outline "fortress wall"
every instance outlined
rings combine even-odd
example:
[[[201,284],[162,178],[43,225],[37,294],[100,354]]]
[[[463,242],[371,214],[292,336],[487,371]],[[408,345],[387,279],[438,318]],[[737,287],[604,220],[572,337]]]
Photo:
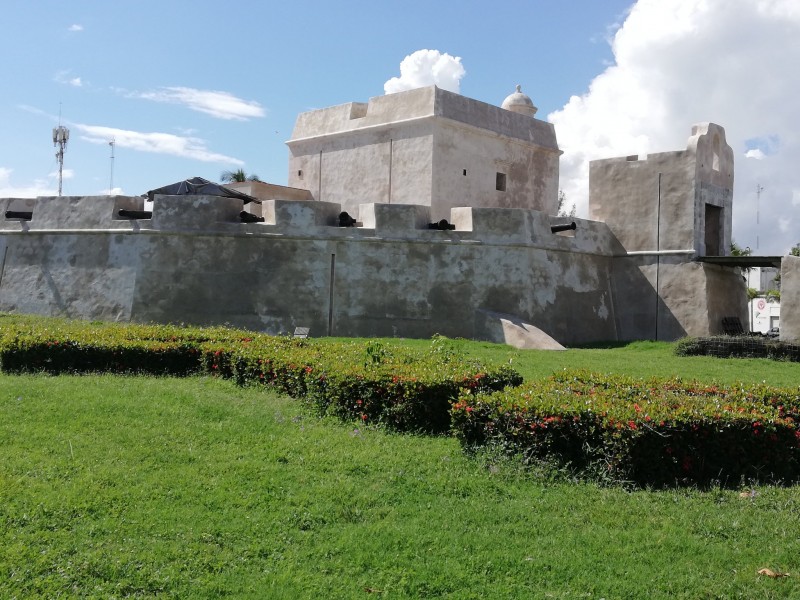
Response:
[[[433,133],[431,124],[425,120],[396,127],[390,125],[378,126],[362,131],[357,130],[334,137],[316,137],[308,141],[294,141],[290,143],[288,186],[309,190],[315,200],[339,203],[344,211],[355,214],[360,203],[412,203],[430,205],[432,196]]]
[[[434,174],[433,178],[434,218],[442,218],[454,207],[467,205],[488,207],[532,209],[554,214],[558,211],[559,153],[550,148],[543,148],[533,143],[500,136],[490,131],[448,120],[436,122],[434,130]],[[535,119],[497,108],[502,113],[535,123]],[[505,189],[497,190],[497,173],[505,176]]]
[[[783,342],[800,343],[800,310],[795,310],[795,306],[800,308],[800,257],[789,255],[782,257],[781,266],[781,303],[780,326],[780,338]]]
[[[745,323],[747,311],[745,282],[737,270],[709,264],[690,261],[684,255],[661,255],[645,254],[615,258],[613,269],[613,293],[617,305],[625,308],[616,311],[617,327],[621,340],[655,339],[662,340],[673,340],[686,336],[701,336],[723,334],[722,318],[737,316]]]
[[[88,199],[62,198],[65,206],[92,214],[91,227],[36,227],[37,213],[54,199],[36,199],[28,231],[0,229],[0,310],[100,319],[208,324],[224,323],[276,333],[292,331],[295,326],[310,326],[312,335],[390,335],[427,337],[437,332],[452,336],[481,337],[475,314],[480,310],[516,315],[566,343],[616,339],[611,281],[613,237],[602,224],[581,222],[571,238],[549,232],[549,217],[531,210],[461,209],[460,217],[471,223],[470,230],[440,231],[427,229],[428,207],[409,205],[364,205],[359,215],[369,227],[339,228],[330,224],[338,217],[338,204],[268,200],[263,206],[273,223],[242,224],[231,221],[242,205],[224,198],[159,196],[155,199],[152,219],[126,222],[127,230],[108,226],[120,200],[91,203]]]

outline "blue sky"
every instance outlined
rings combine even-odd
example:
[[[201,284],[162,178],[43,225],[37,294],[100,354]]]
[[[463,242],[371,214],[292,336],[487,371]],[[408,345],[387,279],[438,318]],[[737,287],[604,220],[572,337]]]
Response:
[[[400,75],[400,62],[424,48],[458,57],[466,73],[459,79],[460,94],[498,105],[519,83],[539,108],[538,118],[553,120],[563,150],[562,186],[581,213],[586,213],[586,162],[595,158],[684,148],[693,122],[712,120],[725,126],[738,163],[734,235],[741,245],[759,246],[759,253],[780,253],[796,242],[800,181],[784,167],[800,157],[791,92],[798,92],[800,17],[797,0],[511,0],[504,2],[446,1],[239,2],[124,0],[109,2],[76,0],[5,3],[3,21],[0,109],[0,197],[54,194],[57,167],[50,133],[59,116],[72,133],[65,157],[64,193],[71,196],[107,192],[111,179],[109,139],[115,137],[114,188],[132,195],[194,175],[216,180],[222,171],[240,167],[270,182],[286,184],[288,139],[298,112],[383,95],[386,81]],[[760,200],[764,232],[752,228],[756,181],[765,188]]]

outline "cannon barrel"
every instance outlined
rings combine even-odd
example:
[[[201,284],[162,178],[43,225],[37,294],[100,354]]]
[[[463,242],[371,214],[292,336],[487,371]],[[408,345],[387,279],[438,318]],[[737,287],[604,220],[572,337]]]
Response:
[[[455,225],[450,223],[445,219],[443,219],[434,223],[429,223],[428,228],[436,230],[455,230]]]
[[[239,216],[242,223],[256,223],[265,221],[265,217],[260,217],[246,211],[241,211]]]
[[[352,217],[346,212],[341,212],[338,217],[339,221],[339,227],[351,227],[356,225],[356,219]]]
[[[572,221],[572,222],[564,224],[552,225],[551,228],[551,232],[554,233],[562,232],[563,231],[576,230],[577,227],[576,222]]]
[[[32,220],[32,212],[22,211],[17,211],[9,210],[5,212],[5,219],[13,219]]]
[[[152,211],[125,209],[118,209],[118,216],[133,219],[152,219]]]

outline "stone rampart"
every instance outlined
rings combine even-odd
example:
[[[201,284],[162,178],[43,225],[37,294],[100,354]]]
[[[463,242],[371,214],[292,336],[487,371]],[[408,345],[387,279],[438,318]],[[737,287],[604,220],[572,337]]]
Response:
[[[240,223],[241,200],[200,196],[156,196],[150,219],[121,218],[120,209],[139,211],[145,209],[142,197],[105,196],[0,200],[0,252],[0,310],[99,319],[209,324],[224,323],[277,333],[308,325],[314,335],[427,337],[435,333],[466,337],[486,337],[485,312],[512,315],[565,343],[617,339],[611,284],[614,238],[603,224],[576,219],[576,230],[553,234],[551,225],[565,222],[532,210],[464,208],[452,210],[453,230],[431,230],[429,206],[361,204],[356,227],[338,227],[339,205],[325,202],[268,200],[262,206],[265,223]],[[9,210],[30,212],[30,219],[1,218]]]

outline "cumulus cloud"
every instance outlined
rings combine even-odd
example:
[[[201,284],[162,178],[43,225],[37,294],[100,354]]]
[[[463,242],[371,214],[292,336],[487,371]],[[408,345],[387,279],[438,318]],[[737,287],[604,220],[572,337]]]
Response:
[[[42,196],[52,196],[57,194],[57,187],[50,182],[38,179],[31,183],[25,184],[19,184],[11,181],[11,177],[13,170],[9,168],[0,167],[0,197],[5,198],[14,198],[12,197],[24,198]]]
[[[109,127],[81,124],[71,125],[80,132],[81,138],[91,143],[106,144],[113,138],[117,147],[134,149],[139,151],[170,155],[207,162],[221,163],[239,166],[243,166],[244,162],[236,158],[213,152],[209,150],[204,140],[195,137],[183,136],[157,132],[139,132]]]
[[[800,143],[794,99],[800,94],[800,78],[794,75],[800,60],[800,3],[795,0],[638,0],[611,39],[614,62],[590,83],[589,90],[547,117],[555,126],[563,154],[561,165],[561,185],[570,203],[577,203],[579,214],[588,214],[588,162],[594,159],[684,149],[694,123],[712,121],[723,126],[735,156],[734,237],[741,246],[749,246],[761,254],[783,253],[799,240],[792,237],[800,222],[800,214],[792,202],[794,190],[800,187],[796,166],[800,161]],[[764,187],[758,202],[756,195],[757,184]]]
[[[79,24],[73,24],[67,29],[71,32],[79,32],[84,30],[83,26]]]
[[[265,109],[256,101],[247,101],[239,98],[227,92],[211,90],[201,90],[185,87],[165,87],[157,91],[133,93],[133,96],[153,101],[183,105],[191,109],[220,119],[245,121],[254,118],[264,117],[266,113]]]
[[[763,160],[766,156],[761,149],[755,148],[757,149],[752,149],[747,151],[744,155],[746,158],[750,158],[758,160]]]
[[[54,77],[54,81],[64,84],[70,85],[74,87],[82,87],[83,83],[81,77],[71,77],[69,69],[64,71],[59,71]]]
[[[446,53],[442,53],[437,50],[422,49],[406,56],[400,64],[400,76],[389,79],[384,85],[384,92],[388,94],[433,85],[452,92],[460,93],[460,81],[466,73],[459,57],[454,57]]]
[[[74,170],[65,167],[62,171],[62,179],[67,180],[65,179],[70,179],[74,178]],[[47,176],[54,179],[58,177],[58,171],[53,171]]]

